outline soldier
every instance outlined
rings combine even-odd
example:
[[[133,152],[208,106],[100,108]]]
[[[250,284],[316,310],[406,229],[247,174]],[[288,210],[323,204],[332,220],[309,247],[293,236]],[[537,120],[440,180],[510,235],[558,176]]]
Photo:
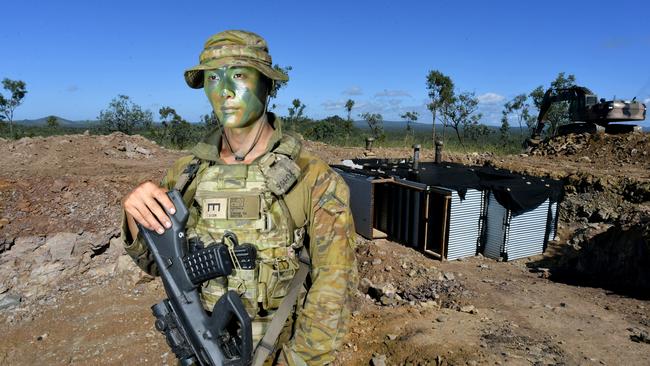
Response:
[[[256,34],[243,31],[224,31],[209,38],[200,56],[200,64],[185,72],[185,79],[190,88],[203,88],[221,125],[194,148],[191,155],[180,159],[169,169],[160,186],[151,182],[142,183],[124,198],[123,240],[127,252],[145,272],[156,275],[157,269],[138,234],[136,222],[160,233],[171,225],[163,208],[173,213],[174,207],[165,192],[179,185],[185,186],[184,201],[191,210],[186,232],[189,239],[208,245],[221,237],[227,230],[235,233],[241,242],[254,243],[258,252],[257,267],[252,270],[238,269],[226,278],[222,277],[203,283],[201,293],[204,307],[210,311],[220,296],[230,289],[238,292],[252,320],[254,344],[258,344],[287,292],[289,283],[300,264],[295,253],[304,247],[310,258],[309,278],[278,339],[271,341],[274,350],[264,364],[299,365],[320,365],[330,363],[334,358],[333,351],[339,346],[348,326],[351,299],[357,280],[354,246],[355,231],[349,206],[349,191],[344,181],[324,162],[302,148],[299,139],[282,131],[281,121],[266,109],[274,81],[288,80],[286,75],[274,69],[265,40]],[[196,176],[186,182],[183,173],[189,165],[198,168]]]

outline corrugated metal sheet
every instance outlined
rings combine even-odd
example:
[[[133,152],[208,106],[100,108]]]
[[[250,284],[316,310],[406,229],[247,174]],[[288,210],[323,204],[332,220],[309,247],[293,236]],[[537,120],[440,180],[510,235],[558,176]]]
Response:
[[[505,252],[507,256],[507,260],[512,260],[535,255],[542,254],[544,250],[549,206],[549,199],[533,210],[517,216],[511,216],[507,239],[505,245]]]
[[[497,202],[492,192],[488,192],[486,221],[485,226],[485,231],[484,254],[487,257],[497,259],[501,257],[506,233],[508,211]]]
[[[485,256],[496,259],[501,257],[511,260],[543,253],[547,239],[554,239],[556,235],[559,205],[548,200],[535,209],[518,216],[512,216],[511,212],[497,202],[492,192],[469,189],[462,201],[457,192],[448,188],[433,186],[394,177],[390,179],[368,177],[367,175],[339,171],[350,187],[351,205],[357,232],[370,239],[376,232],[383,232],[393,240],[449,260],[472,256],[482,247]]]
[[[559,206],[557,202],[550,203],[549,209],[548,230],[549,233],[548,240],[555,240],[557,233],[557,229],[559,210]]]
[[[336,170],[344,179],[350,190],[350,207],[353,214],[353,219],[355,224],[356,232],[365,237],[372,240],[373,234],[373,189],[371,181],[374,179],[366,175],[351,173],[336,169]]]
[[[448,243],[447,244],[447,259],[452,260],[476,255],[480,237],[480,222],[482,211],[483,192],[478,190],[470,189],[466,191],[465,200],[462,200],[456,191],[452,191],[451,202]]]

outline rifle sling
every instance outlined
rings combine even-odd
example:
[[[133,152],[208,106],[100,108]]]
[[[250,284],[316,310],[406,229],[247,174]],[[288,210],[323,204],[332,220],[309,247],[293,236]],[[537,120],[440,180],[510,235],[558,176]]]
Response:
[[[199,169],[200,164],[200,160],[194,157],[186,167],[183,172],[179,177],[174,187],[174,189],[178,190],[183,196],[186,189],[189,185],[196,175]]]

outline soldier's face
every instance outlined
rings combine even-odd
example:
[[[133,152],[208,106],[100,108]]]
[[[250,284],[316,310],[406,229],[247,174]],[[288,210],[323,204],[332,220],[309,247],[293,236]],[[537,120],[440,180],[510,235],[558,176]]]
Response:
[[[263,115],[268,88],[263,76],[259,71],[251,67],[234,66],[204,71],[204,89],[218,119],[224,127],[235,128],[241,128],[249,126]]]

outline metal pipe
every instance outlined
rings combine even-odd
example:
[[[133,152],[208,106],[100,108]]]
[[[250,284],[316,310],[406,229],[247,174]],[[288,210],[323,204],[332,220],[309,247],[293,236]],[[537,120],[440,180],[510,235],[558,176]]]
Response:
[[[442,160],[443,142],[440,140],[436,140],[435,143],[435,163],[439,164],[443,161]]]
[[[374,141],[374,138],[372,137],[367,137],[366,140],[366,148],[365,146],[366,151],[371,152],[372,150],[372,145]]]
[[[421,145],[419,144],[415,144],[411,147],[413,147],[413,163],[412,168],[417,171],[419,169],[420,153]]]

